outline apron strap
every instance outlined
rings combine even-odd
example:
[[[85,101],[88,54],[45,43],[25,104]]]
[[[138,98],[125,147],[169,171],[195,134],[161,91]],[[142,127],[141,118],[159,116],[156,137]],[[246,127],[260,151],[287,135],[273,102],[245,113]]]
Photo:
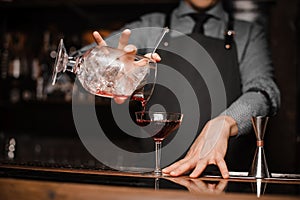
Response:
[[[234,41],[234,37],[235,33],[234,28],[234,18],[232,14],[228,13],[228,20],[227,27],[224,33],[224,48],[228,50],[230,50]],[[168,27],[171,28],[171,20],[172,12],[166,14],[165,19],[164,27]]]

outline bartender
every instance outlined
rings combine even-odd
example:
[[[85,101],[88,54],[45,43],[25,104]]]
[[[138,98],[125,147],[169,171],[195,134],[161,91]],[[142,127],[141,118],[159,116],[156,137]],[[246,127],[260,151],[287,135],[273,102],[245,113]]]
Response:
[[[251,133],[251,116],[272,116],[276,113],[280,105],[280,93],[273,77],[273,67],[267,42],[263,28],[254,23],[236,20],[232,15],[231,2],[226,0],[182,0],[176,8],[169,13],[152,13],[144,15],[139,20],[126,25],[120,39],[119,47],[124,48],[129,52],[136,52],[133,46],[126,46],[130,35],[130,29],[145,27],[166,27],[188,35],[204,47],[216,64],[221,74],[226,91],[227,109],[220,111],[220,115],[210,118],[209,111],[205,111],[205,105],[209,105],[208,91],[205,90],[205,84],[201,77],[191,77],[189,81],[193,86],[201,109],[201,119],[199,123],[199,134],[184,157],[164,169],[163,172],[172,176],[178,176],[188,172],[190,177],[199,177],[208,165],[214,165],[218,167],[223,178],[229,178],[229,172],[225,158],[228,148],[228,142],[230,138],[235,138],[238,144],[238,137]],[[185,76],[193,76],[192,68],[179,62],[166,51],[163,51],[153,57],[158,61],[163,62],[177,70]],[[155,88],[154,93],[151,97],[149,105],[162,104],[167,100],[166,110],[175,111],[177,105],[167,95],[168,93],[166,88]],[[204,146],[208,144],[211,138],[216,138],[215,145],[207,152],[203,151]],[[98,32],[94,32],[93,35],[97,44],[103,45],[104,41]],[[169,36],[168,41],[171,45],[175,45],[180,42],[180,38],[170,38]],[[222,127],[219,132],[219,137],[212,137],[216,134],[214,127]],[[186,49],[191,48],[183,43],[180,43],[181,48]],[[239,159],[231,157],[229,160]]]

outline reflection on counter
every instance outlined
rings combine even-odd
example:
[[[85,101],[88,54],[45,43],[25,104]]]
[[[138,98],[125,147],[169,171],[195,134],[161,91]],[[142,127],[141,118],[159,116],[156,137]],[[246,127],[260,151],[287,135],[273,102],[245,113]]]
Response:
[[[212,193],[217,194],[225,192],[226,188],[228,184],[228,180],[226,179],[221,179],[213,180],[207,181],[209,180],[196,179],[192,179],[184,177],[174,177],[176,178],[170,177],[165,178],[179,185],[181,185],[188,189],[188,191],[192,192],[193,193]]]
[[[258,198],[265,193],[266,187],[267,187],[267,183],[263,182],[262,183],[262,179],[256,179],[256,182],[252,183],[252,189],[256,194]]]
[[[105,187],[109,186],[117,188],[124,187],[129,187],[133,189],[149,189],[149,191],[185,191],[195,195],[217,195],[213,197],[227,197],[219,195],[234,194],[246,194],[257,198],[264,197],[268,197],[278,195],[283,199],[297,199],[300,195],[300,179],[279,180],[251,179],[243,177],[224,179],[215,177],[215,178],[202,177],[193,179],[186,176],[174,177],[166,177],[168,176],[157,177],[152,174],[146,173],[128,173],[109,170],[93,170],[73,169],[53,168],[37,167],[5,165],[0,165],[0,187],[5,191],[4,195],[8,195],[11,188],[7,188],[4,177],[8,180],[7,178],[15,178],[14,188],[22,188],[22,192],[26,192],[26,189],[22,184],[22,180],[39,180],[40,185],[63,182],[63,186],[74,183],[82,187],[82,189],[91,184],[95,185],[95,187]],[[60,191],[52,190],[57,196]],[[70,193],[64,195],[68,196],[73,195]],[[20,182],[16,180],[21,179]],[[27,192],[34,192],[28,190]],[[80,190],[84,193],[86,191]],[[33,195],[33,193],[28,195]]]

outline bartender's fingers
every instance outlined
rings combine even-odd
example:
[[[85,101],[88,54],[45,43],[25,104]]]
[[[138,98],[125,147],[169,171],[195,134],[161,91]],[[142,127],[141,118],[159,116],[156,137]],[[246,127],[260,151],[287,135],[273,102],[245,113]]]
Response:
[[[146,55],[144,56],[152,59],[157,62],[161,61],[161,56],[160,58],[159,54],[155,53],[154,54],[150,53],[146,53],[148,54],[144,54]]]
[[[169,174],[176,169],[182,164],[186,162],[186,161],[189,159],[185,158],[181,160],[176,162],[169,166],[163,169],[162,172],[166,174]]]
[[[124,97],[115,97],[114,100],[117,104],[123,104],[126,100],[128,98]]]
[[[137,47],[131,44],[129,44],[125,46],[123,50],[127,53],[130,54],[136,54],[137,52]]]
[[[209,164],[216,164],[218,166],[222,176],[225,179],[229,178],[229,174],[226,163],[225,162],[223,158],[215,158],[213,161],[209,162],[208,162],[204,159],[198,161],[196,166],[192,173],[190,175],[191,178],[195,178],[200,176],[201,174],[205,169],[208,165]]]
[[[149,62],[149,60],[145,58],[143,58],[139,60],[134,62],[136,66],[140,66],[139,67],[147,65]],[[151,53],[149,53],[145,55],[145,57],[150,58],[154,60],[155,62],[159,62],[161,59],[159,55],[157,53],[153,54],[152,58],[151,57]]]
[[[220,159],[216,161],[217,164],[221,173],[223,178],[225,179],[229,178],[229,172],[226,164],[224,160],[225,159],[220,158]]]
[[[189,175],[191,178],[195,178],[200,176],[203,171],[204,171],[208,164],[207,162],[203,160],[199,160],[197,163],[196,167],[195,168],[191,174]]]
[[[125,47],[128,43],[131,33],[132,32],[128,29],[125,29],[121,34],[120,38],[119,39],[118,48],[120,49],[124,49]]]
[[[99,46],[106,46],[107,44],[106,43],[98,31],[94,31],[93,34],[92,34],[95,41]]]
[[[179,176],[189,171],[195,167],[195,165],[193,161],[189,160],[181,164],[177,167],[175,166],[177,165],[173,166],[177,168],[171,170],[169,174],[169,175],[174,176]]]
[[[137,48],[133,45],[129,44],[131,45],[126,45],[123,50],[124,51],[126,52],[121,56],[120,55],[120,60],[124,63],[125,67],[125,72],[126,72],[130,71],[133,65],[131,64],[133,63],[135,59],[135,58],[134,54],[135,55],[137,51]]]
[[[146,66],[148,63],[148,59],[144,58],[137,61],[134,61],[135,66],[140,67]]]

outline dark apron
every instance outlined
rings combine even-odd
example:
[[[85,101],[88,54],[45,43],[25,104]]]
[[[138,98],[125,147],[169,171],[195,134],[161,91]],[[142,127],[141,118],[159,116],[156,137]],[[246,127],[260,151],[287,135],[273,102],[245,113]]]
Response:
[[[212,118],[211,113],[211,102],[208,88],[203,78],[193,66],[188,61],[181,57],[173,54],[168,51],[168,48],[180,48],[185,49],[188,53],[197,57],[197,53],[183,42],[184,41],[181,36],[175,38],[171,38],[167,35],[164,39],[161,44],[168,43],[168,46],[163,48],[159,48],[158,52],[162,59],[158,67],[157,78],[158,78],[157,82],[160,82],[162,65],[166,65],[171,67],[177,71],[187,79],[195,92],[199,104],[200,116],[198,131],[199,134],[206,123]],[[236,45],[233,39],[233,36],[225,35],[223,40],[206,36],[197,33],[193,33],[188,35],[200,44],[204,48],[214,61],[221,75],[225,87],[226,95],[226,108],[230,106],[241,94],[241,84]],[[230,138],[226,156],[225,159],[229,170],[248,170],[252,161],[251,151],[254,151],[255,137],[249,136]],[[162,105],[166,111],[173,112],[181,112],[180,104],[175,94],[167,88],[156,83],[154,91],[147,105],[147,109],[156,104]],[[163,145],[166,145],[173,139],[172,134],[164,140]],[[231,26],[233,23],[231,20],[228,24],[228,30],[233,30]],[[169,21],[167,18],[165,26],[169,27]],[[179,86],[181,84],[176,80],[172,80]],[[201,63],[201,57],[198,56],[199,58],[198,62]],[[230,48],[225,48],[226,44],[230,46]],[[219,114],[225,110],[218,110]],[[184,115],[188,115],[188,113],[184,113]],[[184,157],[185,153],[181,156]],[[191,98],[187,96],[186,98]]]
[[[231,36],[223,39],[217,39],[193,33],[189,35],[205,49],[214,61],[220,73],[224,83],[226,94],[226,107],[230,106],[241,94],[241,87],[240,74],[237,56],[237,51],[235,43]],[[211,102],[208,88],[202,76],[197,71],[188,61],[181,57],[168,52],[168,48],[158,48],[158,52],[162,59],[158,66],[157,78],[159,83],[162,65],[170,66],[187,79],[195,92],[199,105],[200,114],[201,118],[197,130],[198,135],[204,126],[211,118]],[[227,153],[225,159],[229,170],[248,170],[250,166],[252,158],[249,147],[253,148],[253,154],[254,152],[255,137],[249,139],[248,137],[237,137],[230,138]],[[154,147],[152,138],[135,138],[124,133],[115,126],[116,130],[113,131],[108,128],[108,132],[115,132],[118,136],[107,135],[116,145],[125,150],[138,153],[141,152],[149,152],[154,151]],[[173,112],[181,112],[180,104],[174,93],[170,90],[162,85],[156,84],[153,94],[147,104],[147,109],[156,104],[163,106],[166,111]],[[166,35],[161,44],[164,44],[166,40],[170,47],[178,46],[193,54],[197,57],[197,53],[183,43],[181,37],[171,38]],[[134,112],[142,109],[138,102],[131,101],[129,105],[131,115],[134,121]],[[164,140],[163,145],[167,145],[176,134],[172,134]],[[231,45],[229,49],[223,47],[227,44]],[[172,80],[179,86],[181,84],[176,80]],[[166,20],[166,25],[170,28],[168,20]],[[106,115],[106,117],[113,119],[113,116]],[[182,159],[187,152],[182,152]],[[225,110],[218,110],[219,114]],[[103,123],[102,128],[106,125]],[[197,62],[201,63],[201,59]],[[183,114],[188,116],[188,113]],[[127,144],[130,140],[130,145]],[[191,98],[187,96],[186,98]]]
[[[193,34],[188,35],[201,44],[211,57],[215,63],[221,75],[225,88],[226,93],[227,107],[233,103],[241,94],[241,89],[240,74],[237,59],[236,47],[233,42],[230,50],[224,49],[224,40],[204,36],[202,35],[193,33]],[[192,87],[197,97],[201,118],[198,131],[202,129],[206,122],[211,119],[211,103],[209,90],[203,78],[197,69],[193,65],[183,58],[179,56],[169,52],[166,47],[162,50],[157,50],[162,59],[160,63],[158,67],[158,78],[157,82],[160,82],[159,78],[165,78],[160,76],[163,66],[160,65],[166,65],[173,68],[186,78]],[[147,105],[148,108],[155,104],[161,104],[168,112],[180,112],[180,105],[174,94],[167,88],[156,83],[154,91]],[[185,46],[181,37],[173,38],[167,41],[169,46],[173,48],[181,48],[186,50],[190,54],[197,56],[197,52],[196,52],[188,46]],[[173,80],[179,87],[181,83],[177,80]],[[201,63],[201,56],[197,62]],[[220,114],[223,110],[219,110]],[[186,98],[190,98],[188,95]]]

